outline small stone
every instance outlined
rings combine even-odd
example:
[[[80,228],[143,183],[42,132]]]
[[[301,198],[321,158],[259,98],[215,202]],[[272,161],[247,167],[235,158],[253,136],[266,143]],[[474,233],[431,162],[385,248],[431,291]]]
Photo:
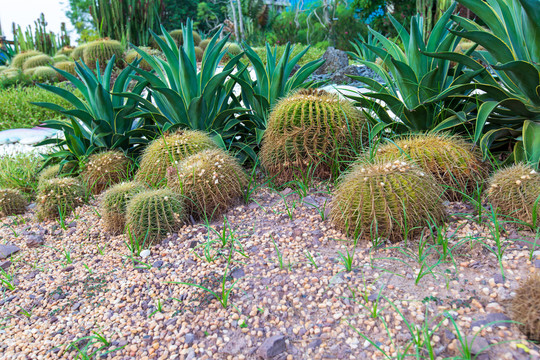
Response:
[[[152,266],[155,268],[161,268],[163,266],[164,262],[165,261],[159,260],[158,260],[154,262]]]
[[[5,260],[7,261],[0,262],[0,268],[2,268],[4,270],[8,270],[8,269],[11,265],[12,264],[9,260]]]
[[[149,256],[150,256],[151,253],[149,249],[145,249],[140,252],[140,257],[144,259]]]
[[[496,284],[503,284],[504,282],[504,280],[502,274],[498,273],[497,273],[493,275],[493,278]]]
[[[241,278],[245,276],[245,273],[242,267],[237,267],[231,272],[231,276],[233,276],[233,278],[237,279]]]
[[[15,253],[21,250],[20,249],[20,248],[12,244],[3,244],[1,245],[0,246],[0,259],[5,259]]]
[[[470,347],[470,351],[472,355],[476,355],[488,349],[489,344],[486,339],[482,337],[469,335],[468,337],[467,335],[467,340]]]
[[[281,335],[276,335],[266,339],[262,344],[257,350],[257,355],[265,359],[269,359],[273,357],[286,351],[286,347],[285,336]]]
[[[496,313],[491,313],[477,320],[472,322],[471,327],[472,328],[477,327],[481,327],[490,324],[489,326],[509,326],[510,324],[510,318],[504,314],[499,312],[494,312]]]
[[[322,344],[322,340],[320,338],[316,338],[316,339],[312,341],[308,344],[308,348],[313,349],[314,349],[318,347]]]
[[[74,266],[73,265],[69,265],[65,267],[62,271],[66,272],[70,272],[74,270]]]
[[[190,333],[189,333],[185,335],[185,339],[184,343],[188,345],[189,345],[193,344],[196,338],[194,334]]]
[[[536,268],[540,268],[540,259],[536,259],[534,262],[534,264]]]
[[[43,245],[44,241],[44,237],[41,235],[28,235],[26,243],[27,247],[32,248],[34,248]]]

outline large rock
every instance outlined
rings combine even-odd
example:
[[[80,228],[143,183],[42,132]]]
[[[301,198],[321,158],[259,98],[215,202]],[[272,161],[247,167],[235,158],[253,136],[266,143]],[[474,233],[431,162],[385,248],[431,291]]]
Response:
[[[269,359],[273,357],[286,351],[286,347],[285,336],[281,335],[276,335],[266,339],[262,344],[257,350],[257,355],[264,359]]]
[[[325,63],[316,71],[316,74],[322,74],[333,73],[341,69],[346,68],[349,64],[348,56],[346,52],[336,49],[332,47],[329,47],[324,54],[322,58],[325,59]]]
[[[40,246],[44,244],[44,236],[39,234],[37,235],[32,234],[32,235],[27,236],[27,240],[26,243],[27,247],[32,248],[34,248]]]
[[[17,246],[10,244],[3,244],[5,245],[0,245],[0,259],[5,259],[10,256],[14,253],[18,252],[20,250]]]
[[[364,76],[363,68],[360,67],[355,65],[350,65],[343,68],[337,70],[331,77],[331,82],[337,84],[338,84],[350,83],[354,81],[347,75],[360,76]]]

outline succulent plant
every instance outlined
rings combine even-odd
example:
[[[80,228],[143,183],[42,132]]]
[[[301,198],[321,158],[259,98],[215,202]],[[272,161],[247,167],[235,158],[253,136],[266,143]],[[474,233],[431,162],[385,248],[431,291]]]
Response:
[[[540,174],[531,167],[524,164],[516,164],[516,165],[498,170],[489,179],[486,191],[486,199],[500,214],[511,217],[530,224],[540,224]]]
[[[75,47],[67,46],[65,46],[56,52],[55,56],[61,55],[65,55],[69,57],[73,52],[75,49]]]
[[[0,217],[13,215],[22,214],[26,211],[27,201],[23,195],[17,190],[13,189],[0,189]]]
[[[39,220],[53,219],[59,217],[60,215],[64,217],[70,214],[77,207],[85,203],[85,192],[84,188],[78,179],[67,177],[62,178],[57,178],[41,182],[38,187],[37,202],[37,215]]]
[[[24,61],[23,66],[23,70],[34,68],[41,67],[49,65],[53,63],[53,59],[49,56],[45,54],[40,54],[28,58]]]
[[[127,63],[131,63],[137,59],[142,58],[135,50],[131,49],[131,50],[127,51],[124,57],[124,58]],[[140,49],[153,56],[158,56],[163,58],[163,54],[161,51],[148,47],[140,47]],[[147,63],[147,61],[143,59],[139,64],[140,68],[147,71],[151,71],[152,70],[151,66]]]
[[[58,74],[52,67],[46,66],[38,66],[40,67],[33,68],[32,78],[41,82],[46,81],[48,81],[53,82],[58,80],[59,79]]]
[[[11,65],[15,68],[17,68],[22,69],[24,63],[28,58],[39,55],[43,55],[44,54],[40,52],[35,50],[30,50],[17,54],[13,59]]]
[[[9,80],[16,79],[21,74],[21,70],[18,68],[8,68],[0,73],[0,78]]]
[[[36,68],[31,68],[24,70],[23,73],[25,76],[32,77],[34,75],[35,69]]]
[[[55,55],[52,59],[55,64],[61,62],[69,61],[69,57],[67,55],[59,54],[60,55]]]
[[[169,33],[178,45],[182,45],[183,43],[183,33],[181,29],[178,29],[174,30]],[[193,36],[193,41],[195,46],[198,46],[201,42],[201,36],[195,31],[192,32]]]
[[[86,45],[84,49],[83,56],[85,64],[94,69],[96,65],[96,61],[98,61],[101,67],[105,67],[109,60],[115,55],[116,57],[116,63],[119,64],[122,58],[123,54],[123,48],[121,42],[114,40],[102,39],[91,42]]]
[[[205,133],[200,131],[186,130],[180,130],[174,133],[166,134],[150,143],[145,149],[140,162],[140,166],[135,178],[138,181],[152,187],[162,187],[166,185],[166,176],[168,168],[176,165],[187,157],[200,151],[213,148],[217,148],[217,146],[209,136]]]
[[[198,62],[202,61],[203,56],[204,52],[205,51],[201,48],[197,46],[194,48],[195,52],[196,59]]]
[[[226,211],[229,207],[234,205],[243,194],[247,183],[247,177],[237,160],[222,149],[207,149],[186,158],[175,167],[170,167],[167,173],[168,187],[186,197],[186,207],[190,213],[200,217],[212,218]]]
[[[74,165],[72,163],[68,163],[63,166],[57,164],[49,166],[42,170],[39,174],[39,183],[52,179],[59,177],[65,177],[71,175],[74,169]]]
[[[97,195],[112,185],[122,182],[129,178],[132,169],[132,161],[120,151],[112,150],[91,155],[88,159],[81,174],[82,179],[87,184],[89,191]]]
[[[63,61],[54,64],[54,67],[67,72],[73,75],[76,75],[75,68],[76,68],[75,63],[76,62],[70,61]],[[66,80],[62,75],[58,74],[58,76],[61,81],[65,81]]]
[[[312,175],[322,178],[328,178],[337,175],[344,164],[354,159],[362,150],[362,146],[367,142],[368,126],[364,115],[346,100],[342,100],[336,95],[320,90],[309,89],[300,91],[278,102],[269,116],[267,128],[264,134],[260,156],[262,165],[271,176],[276,176],[276,180],[283,183],[294,179],[296,175],[303,174],[312,166]]]
[[[211,39],[205,39],[203,40],[199,43],[199,47],[204,50],[206,50],[206,48],[210,42]]]
[[[384,161],[391,161],[399,159],[409,160],[415,162],[427,172],[431,173],[440,183],[448,187],[446,194],[448,199],[457,201],[462,199],[461,192],[469,193],[475,188],[477,183],[484,181],[487,174],[487,167],[481,161],[481,153],[477,150],[473,150],[473,145],[459,137],[442,134],[421,134],[406,137],[380,146],[377,150],[377,157]]]
[[[512,320],[516,322],[521,331],[531,340],[536,342],[540,341],[540,274],[536,271],[525,280],[517,290],[514,298],[512,301],[511,310]]]
[[[132,236],[147,246],[157,243],[168,234],[179,230],[184,222],[185,216],[185,210],[183,197],[169,189],[158,189],[154,190],[150,190],[139,193],[132,198],[127,205],[126,230]]]
[[[444,216],[444,210],[441,198],[444,190],[435,180],[432,175],[424,171],[414,164],[399,160],[388,162],[378,160],[368,161],[361,158],[343,178],[336,190],[331,206],[330,216],[336,227],[348,235],[359,236],[372,239],[379,237],[387,238],[394,242],[399,241],[407,235],[405,230],[409,229],[411,235],[431,222],[442,223]]]
[[[149,46],[154,49],[159,50],[160,50],[160,46],[159,45],[153,36],[152,36],[150,40],[149,41]],[[161,40],[165,41],[165,36],[163,35],[159,35],[161,36],[158,36]],[[178,46],[178,41],[173,37],[173,39]]]
[[[71,54],[71,56],[75,61],[83,59],[84,55],[84,49],[86,48],[87,44],[82,44],[75,48]]]
[[[124,231],[126,220],[126,211],[128,202],[137,194],[145,190],[144,186],[136,182],[124,182],[113,186],[104,193],[100,203],[101,212],[106,230],[114,234],[119,234]]]

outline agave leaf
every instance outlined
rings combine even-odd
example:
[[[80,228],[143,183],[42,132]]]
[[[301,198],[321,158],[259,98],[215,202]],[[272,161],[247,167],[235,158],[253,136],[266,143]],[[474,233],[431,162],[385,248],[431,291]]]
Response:
[[[523,127],[522,135],[523,141],[523,147],[526,159],[530,163],[538,170],[540,165],[540,123],[529,120],[525,120]]]

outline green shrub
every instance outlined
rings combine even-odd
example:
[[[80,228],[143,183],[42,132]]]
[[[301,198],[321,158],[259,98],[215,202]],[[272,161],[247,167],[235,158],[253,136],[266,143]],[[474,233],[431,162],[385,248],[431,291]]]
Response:
[[[62,118],[62,116],[53,111],[30,104],[32,102],[53,102],[69,109],[72,108],[71,104],[58,96],[38,87],[32,86],[28,87],[16,86],[0,91],[0,131],[12,128],[23,128],[35,126],[40,124],[46,120]],[[61,84],[60,87],[70,90],[70,86]]]
[[[221,214],[236,203],[243,195],[247,182],[247,176],[236,159],[221,149],[209,149],[197,153],[186,158],[175,167],[169,168],[167,173],[168,187],[186,197],[186,206],[194,215],[205,218],[210,218]]]
[[[69,215],[79,206],[85,203],[85,193],[84,188],[78,179],[67,177],[53,179],[40,183],[38,190],[37,201],[37,215],[39,220],[54,219],[61,216],[65,217]]]
[[[531,167],[523,164],[516,164],[516,165],[498,170],[490,178],[486,192],[486,199],[500,214],[511,217],[530,224],[540,224],[540,174]]]
[[[119,183],[123,181],[127,181],[132,171],[133,162],[120,151],[107,151],[105,152],[97,153],[90,156],[81,173],[81,177],[87,186],[90,192],[94,194],[99,194],[112,185]]]
[[[275,176],[279,183],[287,182],[310,171],[312,176],[327,178],[338,175],[339,169],[355,158],[367,141],[368,126],[364,115],[347,101],[340,99],[337,95],[328,93],[322,90],[304,89],[278,102],[270,114],[266,130],[263,136],[262,147],[260,153],[261,164],[271,176]]]
[[[87,44],[84,50],[84,63],[91,68],[95,68],[96,64],[96,61],[99,61],[100,66],[102,69],[115,54],[116,57],[116,64],[118,65],[122,59],[123,53],[123,49],[122,45],[119,41],[102,39],[103,40],[97,40]]]
[[[13,59],[11,65],[12,67],[22,69],[24,63],[28,58],[39,55],[43,55],[44,54],[40,52],[35,50],[30,50],[17,54]]]
[[[23,70],[23,73],[24,75],[29,77],[32,78],[36,69],[37,68],[31,68]]]
[[[461,192],[470,193],[475,189],[478,183],[482,183],[487,175],[487,168],[481,161],[482,154],[471,144],[459,137],[440,134],[424,134],[411,136],[393,141],[381,146],[377,150],[377,157],[384,161],[393,161],[401,158],[415,162],[427,172],[431,173],[439,183],[448,187],[446,194],[449,199],[456,201],[462,200]]]
[[[32,81],[30,76],[24,74],[20,69],[16,68],[8,68],[0,73],[0,90],[5,89],[16,86],[24,86],[31,85]],[[0,117],[0,121],[2,120]],[[0,95],[1,97],[1,92]]]
[[[0,217],[13,215],[22,214],[26,211],[27,201],[24,197],[18,190],[12,189],[0,189]]]
[[[216,148],[217,146],[207,134],[201,131],[181,130],[175,133],[165,135],[155,140],[146,147],[142,156],[139,169],[135,177],[136,180],[144,184],[161,187],[166,185],[165,178],[169,167],[174,166],[189,156],[206,149]]]
[[[331,206],[330,217],[337,228],[348,235],[359,236],[369,239],[375,239],[379,237],[387,238],[394,242],[416,233],[430,222],[441,224],[444,219],[444,210],[441,197],[444,190],[430,174],[409,163],[399,160],[392,162],[376,161],[370,162],[361,159],[352,168],[337,187]]]
[[[43,163],[41,157],[35,154],[24,154],[20,154],[0,157],[0,188],[9,188],[19,190],[29,196],[32,196],[37,188],[38,183],[37,174],[39,169]]]
[[[53,63],[53,59],[49,56],[45,54],[40,54],[42,55],[36,55],[28,58],[24,61],[23,66],[23,70],[40,67],[49,65]]]
[[[135,182],[124,182],[113,186],[104,193],[100,203],[101,212],[105,227],[106,230],[114,234],[119,234],[124,231],[126,220],[126,210],[128,202],[137,194],[145,190],[145,187],[139,183]]]
[[[178,231],[184,222],[185,216],[184,202],[181,195],[175,193],[169,189],[159,189],[157,190],[151,190],[139,193],[129,201],[127,206],[126,229],[134,238],[148,246],[155,244],[174,231]]]

